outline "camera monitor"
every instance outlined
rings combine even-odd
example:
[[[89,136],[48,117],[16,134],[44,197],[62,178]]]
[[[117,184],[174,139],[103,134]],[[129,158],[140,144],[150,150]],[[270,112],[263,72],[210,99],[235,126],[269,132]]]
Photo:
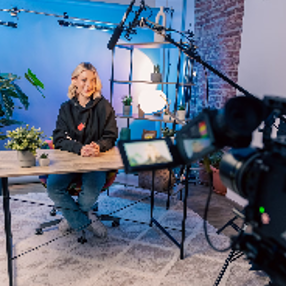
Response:
[[[128,141],[119,141],[118,146],[125,168],[125,173],[130,173],[140,171],[155,169],[161,169],[166,168],[173,167],[179,164],[179,157],[173,144],[170,138],[166,138],[164,139],[136,140]]]
[[[211,127],[210,123],[210,119],[207,113],[201,113],[201,114],[191,121],[191,122],[184,126],[182,128],[177,134],[176,138],[177,146],[179,153],[187,165],[203,157],[216,149],[214,143],[214,138]]]

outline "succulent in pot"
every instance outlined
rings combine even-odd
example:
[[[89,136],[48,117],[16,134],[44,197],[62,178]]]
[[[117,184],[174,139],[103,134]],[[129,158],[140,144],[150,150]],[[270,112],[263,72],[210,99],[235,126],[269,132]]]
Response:
[[[46,153],[42,153],[39,158],[39,165],[42,166],[48,166],[50,163],[50,159],[48,158],[48,154]]]

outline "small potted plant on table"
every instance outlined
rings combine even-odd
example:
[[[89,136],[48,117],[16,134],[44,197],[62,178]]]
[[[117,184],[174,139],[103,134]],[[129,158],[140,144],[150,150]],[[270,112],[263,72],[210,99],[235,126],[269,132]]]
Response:
[[[12,131],[7,131],[7,136],[9,139],[7,143],[5,144],[5,148],[15,150],[17,150],[17,155],[20,167],[30,167],[35,166],[35,161],[36,149],[40,148],[43,143],[42,139],[44,138],[43,133],[40,129],[36,129],[33,125],[30,130],[28,124],[24,127],[19,127]]]
[[[131,95],[127,95],[122,99],[123,107],[123,115],[128,116],[132,115],[132,99]]]
[[[42,153],[39,158],[39,165],[42,166],[48,166],[50,163],[50,159],[48,158],[48,154],[46,153]]]

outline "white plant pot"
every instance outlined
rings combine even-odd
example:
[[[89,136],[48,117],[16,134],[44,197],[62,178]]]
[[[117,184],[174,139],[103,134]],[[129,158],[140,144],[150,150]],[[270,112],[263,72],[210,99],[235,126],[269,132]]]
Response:
[[[165,122],[169,122],[170,120],[170,115],[163,114],[163,121]]]
[[[160,73],[151,73],[151,81],[154,82],[162,82],[162,74]]]
[[[19,162],[19,166],[22,167],[31,167],[36,165],[36,160],[34,154],[29,151],[17,151],[17,157]]]
[[[129,106],[123,105],[123,115],[127,116],[131,116],[132,114],[132,106],[131,105]]]
[[[49,166],[50,162],[50,159],[48,158],[39,158],[39,165],[42,166]]]
[[[184,110],[178,110],[177,113],[177,118],[182,121],[186,120],[185,119],[186,111]]]

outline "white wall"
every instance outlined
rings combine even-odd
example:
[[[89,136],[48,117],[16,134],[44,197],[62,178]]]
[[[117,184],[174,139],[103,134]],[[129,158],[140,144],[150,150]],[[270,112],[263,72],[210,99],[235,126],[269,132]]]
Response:
[[[245,13],[243,21],[242,44],[240,56],[239,75],[239,84],[251,92],[261,97],[266,94],[278,95],[286,97],[286,83],[285,78],[286,56],[286,30],[286,0],[261,0],[249,1],[245,1]]]
[[[245,13],[243,21],[242,43],[240,57],[238,84],[246,89],[253,94],[261,98],[265,95],[274,95],[286,97],[286,82],[285,78],[286,56],[286,16],[286,0],[263,0],[245,1]],[[254,133],[253,145],[258,146],[262,146],[261,140],[261,133]]]
[[[286,56],[286,34],[285,30],[286,26],[286,0],[245,0],[245,10],[243,22],[242,42],[240,54],[240,59],[238,80],[238,84],[243,87],[251,93],[263,99],[264,95],[274,95],[286,97],[286,83],[285,78]],[[241,205],[245,205],[246,201],[233,192],[228,190],[227,196]],[[252,145],[262,147],[262,134],[257,132],[254,133]]]

